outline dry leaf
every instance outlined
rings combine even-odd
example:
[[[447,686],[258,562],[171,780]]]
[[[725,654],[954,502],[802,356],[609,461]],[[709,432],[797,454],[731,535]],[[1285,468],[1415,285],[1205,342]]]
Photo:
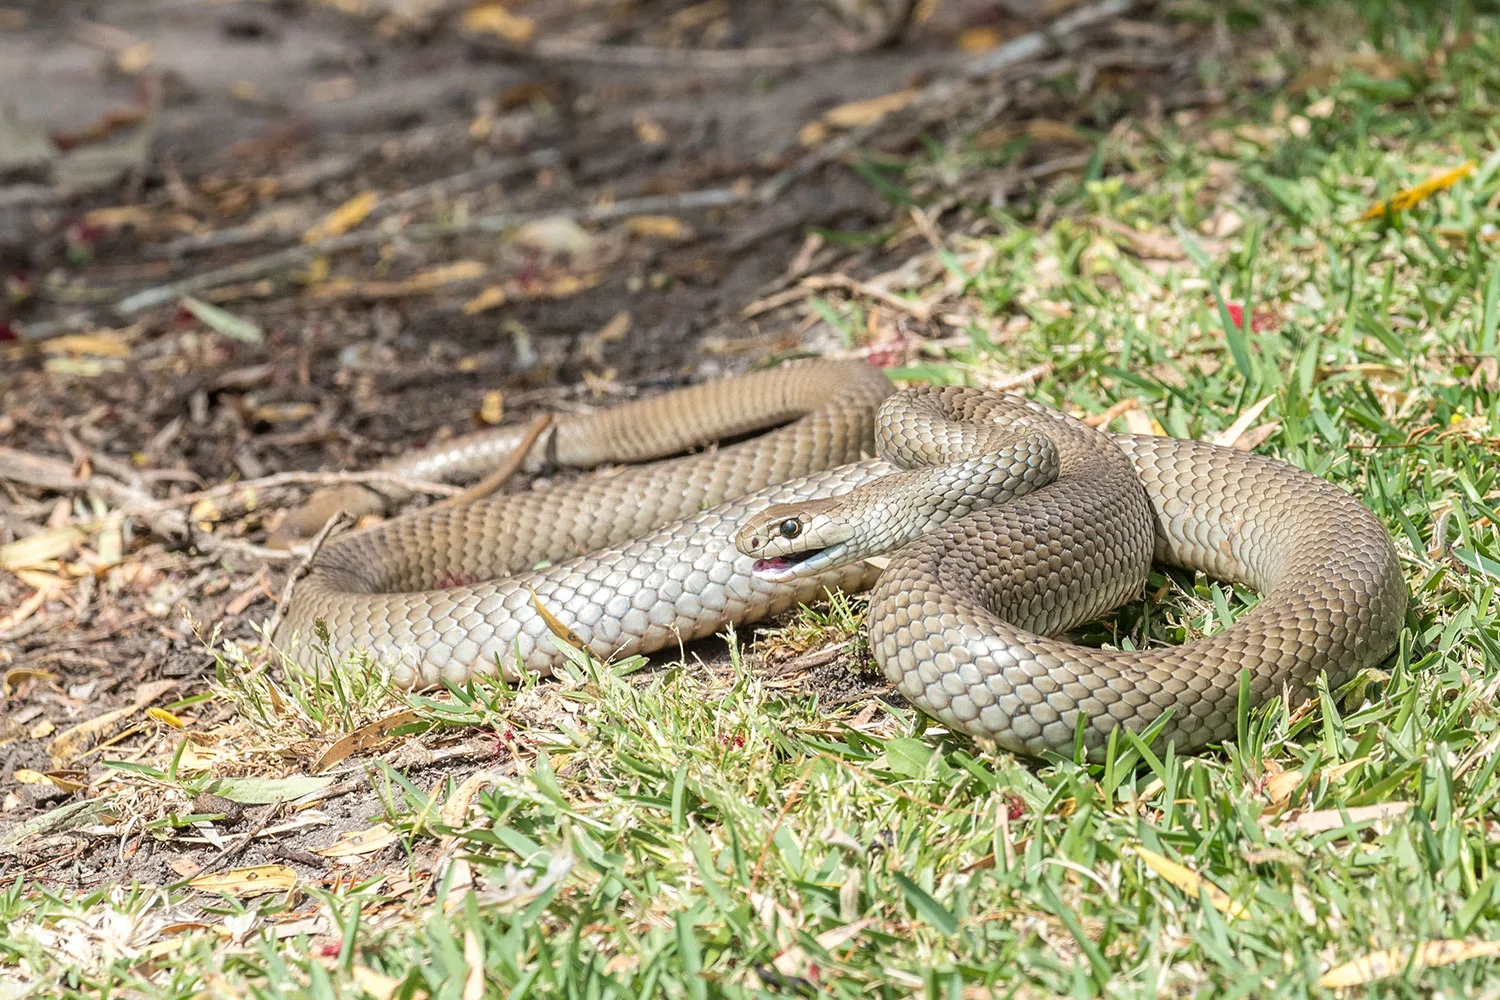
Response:
[[[1404,189],[1388,200],[1374,205],[1361,216],[1361,220],[1371,220],[1411,209],[1432,195],[1450,188],[1473,172],[1476,165],[1474,161],[1468,160],[1458,167],[1433,177],[1426,181],[1411,187]]]
[[[413,710],[403,710],[367,724],[337,740],[324,751],[312,767],[312,773],[319,774],[357,752],[369,750],[387,740],[393,730],[419,720],[419,714]]]
[[[154,59],[154,49],[151,43],[143,41],[133,44],[118,52],[115,58],[116,68],[125,75],[134,76],[139,74],[149,67]]]
[[[474,315],[502,305],[507,301],[507,293],[503,286],[495,285],[486,288],[463,304],[462,311],[465,315]]]
[[[352,971],[352,980],[355,986],[379,1000],[389,1000],[404,980],[377,973],[364,965],[355,965]]]
[[[483,264],[477,261],[457,261],[424,270],[406,279],[397,281],[358,281],[346,278],[336,279],[308,288],[307,297],[323,300],[354,297],[369,299],[396,298],[429,293],[449,284],[471,280],[482,276],[485,269]]]
[[[1500,941],[1470,942],[1449,939],[1429,941],[1414,949],[1394,949],[1374,952],[1333,968],[1319,978],[1318,985],[1330,989],[1360,985],[1401,974],[1409,965],[1413,970],[1434,966],[1445,965],[1476,958],[1500,955]]]
[[[84,537],[84,532],[77,527],[70,526],[37,533],[0,547],[0,567],[13,572],[30,568],[55,568],[55,561],[72,552],[75,547]]]
[[[530,590],[534,605],[549,630],[556,636],[569,644],[582,651],[587,652],[588,648],[585,642],[559,619],[543,606],[533,589]]]
[[[1160,436],[1166,436],[1164,428],[1148,413],[1138,408],[1132,408],[1124,411],[1123,415],[1128,431],[1133,434]]]
[[[132,704],[108,712],[79,724],[59,734],[47,748],[55,766],[60,767],[76,760],[104,738],[104,734],[114,729],[117,723],[133,715],[154,700],[177,686],[176,681],[157,681],[141,685]]]
[[[11,667],[0,679],[0,698],[9,698],[19,687],[23,683],[29,680],[34,680],[46,683],[55,682],[57,678],[55,673],[35,668],[25,667]]]
[[[1317,834],[1364,822],[1394,819],[1412,807],[1410,802],[1398,801],[1381,804],[1343,809],[1327,809],[1306,813],[1280,823],[1280,829],[1308,834]]]
[[[367,190],[346,201],[323,219],[305,232],[302,239],[305,244],[313,244],[342,233],[358,225],[373,211],[379,200],[376,192]]]
[[[987,51],[998,47],[1004,39],[999,29],[992,25],[984,25],[964,29],[957,38],[957,47],[959,51],[971,54]]]
[[[260,895],[294,888],[299,880],[294,869],[284,865],[269,864],[236,869],[226,872],[200,876],[189,881],[187,886],[205,892],[226,894],[241,897]]]
[[[8,615],[0,618],[0,633],[5,633],[29,618],[51,597],[51,592],[37,589]]]
[[[263,330],[256,324],[240,317],[220,307],[189,296],[183,296],[179,301],[180,305],[201,322],[220,334],[241,342],[259,345],[266,339]]]
[[[524,44],[530,40],[535,30],[535,23],[531,18],[513,14],[503,5],[496,3],[483,3],[466,11],[461,22],[464,29],[472,33],[496,35],[515,44]]]
[[[498,425],[504,418],[504,400],[503,393],[499,390],[490,390],[485,393],[479,408],[479,419],[485,424],[491,426]]]
[[[820,121],[814,121],[806,124],[797,132],[797,142],[805,148],[812,148],[822,143],[827,137],[829,133],[828,126]]]
[[[464,960],[468,968],[462,993],[462,1000],[482,1000],[485,995],[485,952],[481,941],[471,924],[465,927],[464,942]]]
[[[106,330],[93,333],[69,335],[52,338],[43,344],[42,349],[49,354],[89,355],[103,357],[125,358],[130,356],[131,348],[117,331]]]
[[[1228,447],[1233,446],[1273,400],[1275,396],[1268,396],[1263,398],[1244,411],[1231,425],[1213,438],[1212,443],[1221,446]]]
[[[654,147],[665,145],[668,139],[666,131],[661,125],[643,114],[638,113],[634,119],[634,127],[637,135],[643,144]]]
[[[333,843],[327,846],[315,849],[314,853],[327,857],[354,857],[376,853],[399,839],[399,834],[387,824],[381,823],[366,830],[345,832]]]
[[[577,257],[590,251],[595,243],[595,238],[574,220],[564,215],[554,215],[528,221],[517,227],[509,238],[511,242],[547,253],[562,254]]]
[[[526,299],[563,298],[575,295],[594,287],[600,283],[601,277],[597,274],[580,275],[562,274],[550,278],[528,281],[520,289],[521,296]]]
[[[822,117],[823,122],[836,128],[853,128],[873,123],[886,115],[906,107],[916,100],[921,94],[920,89],[908,89],[838,106],[825,113]]]
[[[146,716],[157,721],[176,729],[182,729],[186,726],[179,717],[172,713],[160,708],[152,707],[146,710]]]
[[[688,225],[676,217],[663,215],[639,215],[627,217],[623,224],[626,232],[633,236],[675,240],[684,240],[692,238],[694,233]]]
[[[1188,895],[1196,897],[1202,892],[1214,907],[1232,918],[1248,917],[1248,910],[1241,904],[1231,899],[1227,893],[1200,875],[1185,867],[1143,847],[1128,848],[1143,860],[1149,868]]]

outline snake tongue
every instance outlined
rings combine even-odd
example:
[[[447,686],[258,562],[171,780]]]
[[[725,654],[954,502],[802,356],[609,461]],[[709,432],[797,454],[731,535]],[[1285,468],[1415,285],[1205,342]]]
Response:
[[[768,559],[756,559],[753,568],[756,573],[774,572],[784,570],[793,565],[792,560],[782,557],[775,557]]]

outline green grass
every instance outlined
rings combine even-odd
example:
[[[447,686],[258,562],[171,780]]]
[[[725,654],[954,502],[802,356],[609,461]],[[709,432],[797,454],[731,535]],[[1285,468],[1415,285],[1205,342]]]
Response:
[[[1396,537],[1414,600],[1398,656],[1343,697],[1257,710],[1242,744],[1194,758],[1123,751],[1099,768],[987,755],[891,705],[865,716],[773,690],[736,652],[727,678],[686,665],[640,678],[582,663],[559,683],[415,701],[448,738],[495,732],[490,772],[461,823],[444,822],[457,779],[421,787],[386,765],[371,769],[398,846],[335,887],[214,903],[202,926],[165,933],[184,888],[135,887],[53,895],[21,881],[0,892],[0,996],[362,996],[464,997],[467,982],[495,997],[1323,995],[1322,974],[1371,951],[1398,950],[1392,974],[1356,991],[1379,996],[1496,995],[1500,960],[1481,957],[1428,968],[1400,960],[1429,940],[1500,941],[1500,739],[1495,696],[1500,687],[1500,375],[1494,366],[1500,315],[1500,147],[1493,124],[1500,91],[1500,21],[1459,8],[1362,4],[1377,21],[1361,59],[1335,68],[1311,89],[1237,98],[1223,118],[1117,128],[1102,142],[1096,175],[989,214],[990,228],[945,260],[974,319],[973,346],[934,354],[911,373],[947,382],[984,381],[1046,361],[1054,367],[1033,395],[1072,412],[1097,413],[1126,398],[1171,435],[1210,438],[1269,396],[1257,424],[1278,423],[1259,449],[1319,473],[1364,498]],[[320,745],[391,708],[386,691],[297,685],[279,708],[261,678],[228,672],[223,691],[253,733],[288,727]],[[1207,580],[1157,574],[1149,606],[1126,609],[1084,636],[1114,643],[1180,642],[1222,627],[1248,599]],[[917,196],[942,194],[947,177],[981,181],[1016,149],[984,150],[958,138],[900,178]],[[1371,203],[1468,159],[1477,169],[1455,187],[1390,220],[1359,221]],[[803,613],[774,640],[795,650],[847,637],[860,602]],[[1138,848],[1201,873],[1237,905],[1223,908],[1160,877]],[[1295,51],[1255,53],[1255,70],[1289,80],[1309,67]],[[1278,15],[1352,28],[1354,9],[1305,6]],[[1176,261],[1143,260],[1131,231],[1182,254]],[[272,931],[291,910],[322,922],[279,940]],[[866,328],[858,306],[827,303],[853,331]],[[1229,322],[1228,303],[1261,320],[1245,331]],[[140,783],[181,787],[165,764]],[[981,250],[989,263],[972,272],[963,253]],[[1297,825],[1305,812],[1328,820],[1321,830]]]

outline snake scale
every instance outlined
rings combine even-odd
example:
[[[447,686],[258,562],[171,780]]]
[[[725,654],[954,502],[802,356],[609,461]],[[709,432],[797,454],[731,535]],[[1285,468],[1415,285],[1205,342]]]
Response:
[[[638,461],[610,474],[410,513],[330,541],[319,551],[272,638],[296,657],[321,620],[335,656],[360,648],[391,668],[396,683],[424,686],[484,673],[550,672],[562,658],[539,604],[598,657],[647,653],[770,616],[836,588],[870,592],[870,647],[887,676],[912,703],[951,728],[1018,754],[1071,753],[1078,735],[1096,760],[1117,724],[1139,731],[1171,711],[1161,735],[1185,753],[1234,736],[1242,670],[1256,704],[1274,694],[1303,699],[1322,672],[1335,687],[1392,653],[1404,618],[1408,591],[1385,528],[1356,498],[1308,472],[1268,458],[1196,441],[1107,433],[1020,397],[954,387],[918,387],[897,393],[882,372],[861,362],[813,361],[681,389],[556,423],[528,454],[524,467],[535,470]],[[1230,627],[1184,646],[1122,651],[1072,645],[1061,634],[1141,594],[1152,559],[1249,586],[1262,598]],[[521,441],[520,429],[500,428],[397,458],[385,470],[410,477],[471,476],[505,458]],[[689,448],[758,431],[745,441],[683,455]],[[868,560],[889,556],[883,572]]]

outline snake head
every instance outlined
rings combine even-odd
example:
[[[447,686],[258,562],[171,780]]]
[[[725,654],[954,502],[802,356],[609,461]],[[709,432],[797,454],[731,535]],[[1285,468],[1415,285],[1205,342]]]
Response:
[[[736,533],[735,546],[742,554],[757,557],[752,571],[755,577],[772,582],[782,582],[813,575],[853,560],[853,556],[844,549],[854,534],[852,528],[835,514],[841,503],[837,498],[809,500],[797,503],[772,505],[749,518]]]

